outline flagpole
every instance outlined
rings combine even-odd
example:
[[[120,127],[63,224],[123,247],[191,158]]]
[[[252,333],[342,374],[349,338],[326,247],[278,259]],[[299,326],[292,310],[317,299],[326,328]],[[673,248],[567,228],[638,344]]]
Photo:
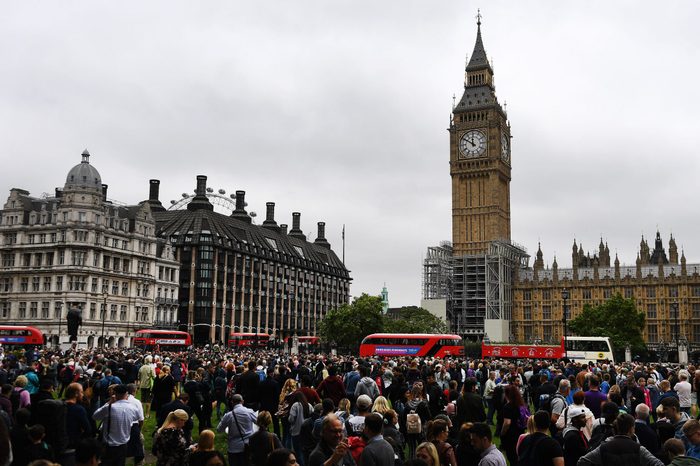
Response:
[[[345,263],[345,224],[343,224],[342,235],[342,261],[344,265]]]

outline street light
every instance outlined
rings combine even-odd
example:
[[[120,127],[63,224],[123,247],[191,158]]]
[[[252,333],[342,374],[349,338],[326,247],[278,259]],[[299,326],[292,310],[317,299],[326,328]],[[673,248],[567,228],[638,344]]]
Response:
[[[58,319],[58,337],[57,346],[60,350],[60,342],[62,318],[62,310],[63,302],[58,302],[59,306]]]
[[[561,292],[561,296],[563,300],[563,313],[562,317],[563,329],[564,350],[563,355],[565,359],[567,356],[567,322],[568,306],[569,292],[565,287]]]
[[[105,340],[105,323],[107,308],[107,298],[108,294],[105,290],[105,292],[103,292],[103,299],[104,299],[103,303],[102,324],[102,329],[101,333],[102,333],[101,337],[102,341],[102,347],[106,347]]]
[[[679,305],[677,301],[671,302],[671,307],[674,312],[675,330],[674,335],[676,342],[676,346],[678,362],[680,362],[679,341]]]

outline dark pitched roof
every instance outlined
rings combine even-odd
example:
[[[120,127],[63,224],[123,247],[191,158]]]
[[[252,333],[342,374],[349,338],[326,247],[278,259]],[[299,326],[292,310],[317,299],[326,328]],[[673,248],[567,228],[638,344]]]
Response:
[[[486,68],[491,69],[483,43],[481,35],[480,22],[478,24],[477,36],[473,51],[468,64],[466,68],[467,71],[472,71]]]
[[[303,267],[316,271],[350,279],[349,272],[342,262],[330,248],[292,237],[283,233],[209,210],[173,210],[153,213],[157,226],[157,234],[179,246],[188,244],[203,244],[202,235],[206,236],[205,244],[210,241],[212,245],[260,258],[288,263],[293,266]]]

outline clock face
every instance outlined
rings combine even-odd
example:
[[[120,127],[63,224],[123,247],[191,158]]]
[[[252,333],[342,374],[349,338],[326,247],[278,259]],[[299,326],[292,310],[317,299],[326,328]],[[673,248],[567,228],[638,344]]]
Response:
[[[470,130],[463,134],[460,140],[459,147],[461,153],[463,157],[470,158],[482,156],[486,151],[486,142],[487,142],[485,134],[477,130]]]
[[[509,139],[505,133],[504,132],[501,136],[501,156],[502,160],[508,162],[510,158],[510,154]]]

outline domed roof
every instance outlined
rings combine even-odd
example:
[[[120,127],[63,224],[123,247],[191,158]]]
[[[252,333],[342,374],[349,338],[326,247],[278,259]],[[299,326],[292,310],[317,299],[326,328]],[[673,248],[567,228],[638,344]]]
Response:
[[[66,189],[85,188],[95,189],[101,191],[102,187],[101,177],[99,173],[89,162],[90,153],[86,149],[82,154],[82,159],[81,163],[73,167],[68,173],[66,180],[65,187]]]

